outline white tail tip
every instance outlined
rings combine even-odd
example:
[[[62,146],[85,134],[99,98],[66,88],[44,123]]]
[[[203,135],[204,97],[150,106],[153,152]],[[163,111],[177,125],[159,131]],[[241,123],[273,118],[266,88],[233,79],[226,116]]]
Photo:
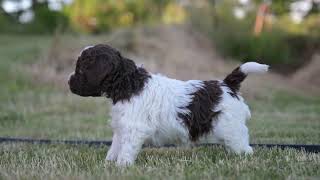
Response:
[[[261,64],[254,62],[248,62],[246,63],[245,63],[240,66],[240,70],[244,73],[246,74],[253,73],[266,73],[268,70],[269,69],[269,65]]]

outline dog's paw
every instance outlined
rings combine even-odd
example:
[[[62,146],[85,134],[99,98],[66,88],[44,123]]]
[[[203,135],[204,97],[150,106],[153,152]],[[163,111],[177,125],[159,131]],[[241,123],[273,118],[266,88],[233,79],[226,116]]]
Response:
[[[228,153],[232,154],[233,153],[238,155],[242,155],[243,154],[248,155],[253,154],[253,150],[251,146],[245,146],[247,147],[237,148],[225,147],[227,152]]]
[[[245,149],[244,153],[247,155],[253,154],[253,150],[251,146],[249,146]]]
[[[119,157],[116,162],[116,165],[119,167],[126,167],[130,166],[134,164],[134,161],[130,159],[122,158]]]
[[[117,154],[112,153],[108,153],[105,159],[105,161],[116,161],[117,159]]]

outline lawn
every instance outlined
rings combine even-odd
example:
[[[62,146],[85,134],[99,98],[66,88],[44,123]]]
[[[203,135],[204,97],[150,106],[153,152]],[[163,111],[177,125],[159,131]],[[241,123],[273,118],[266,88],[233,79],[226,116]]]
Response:
[[[118,169],[112,163],[104,165],[104,160],[108,147],[97,147],[62,145],[0,144],[0,179],[151,179],[225,179],[301,179],[320,179],[320,155],[288,149],[286,150],[257,148],[252,156],[238,156],[226,153],[222,147],[200,147],[189,149],[178,148],[144,149],[134,166],[126,169]],[[40,59],[50,46],[51,38],[44,36],[10,36],[0,35],[0,96],[0,136],[63,139],[110,140],[112,134],[110,130],[108,110],[109,102],[102,98],[81,98],[52,85],[35,82],[25,68]],[[306,94],[298,94],[283,90],[270,90],[269,95],[253,99],[248,99],[248,103],[252,111],[252,118],[248,124],[250,131],[251,143],[280,143],[303,144],[320,144],[320,97],[312,97]]]

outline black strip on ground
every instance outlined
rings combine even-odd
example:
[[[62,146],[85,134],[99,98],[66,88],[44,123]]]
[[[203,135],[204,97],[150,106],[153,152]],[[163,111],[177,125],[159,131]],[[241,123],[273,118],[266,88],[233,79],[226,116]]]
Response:
[[[106,146],[110,146],[112,142],[110,141],[99,141],[91,140],[93,141],[87,140],[59,140],[41,139],[21,138],[4,137],[0,137],[0,143],[18,143],[39,144],[57,144],[78,145],[99,146],[105,145]],[[275,148],[283,149],[290,148],[307,152],[316,153],[320,152],[320,145],[314,145],[294,144],[250,144],[252,147]],[[200,144],[196,146],[216,146],[219,144]],[[168,144],[160,147],[175,147],[177,146],[173,145]],[[147,147],[157,148],[158,147],[152,146],[144,146]]]

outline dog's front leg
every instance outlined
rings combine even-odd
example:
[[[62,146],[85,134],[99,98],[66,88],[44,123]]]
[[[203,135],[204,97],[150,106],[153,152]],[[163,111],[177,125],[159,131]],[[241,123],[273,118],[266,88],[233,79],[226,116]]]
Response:
[[[106,157],[106,161],[116,161],[120,150],[121,148],[121,142],[120,133],[119,133],[115,131],[112,139],[112,143],[110,148],[108,152]]]
[[[121,148],[117,158],[116,164],[119,166],[125,166],[132,165],[134,162],[138,154],[141,149],[143,144],[147,137],[146,133],[142,130],[140,128],[134,127],[129,127],[122,130],[121,139]]]

